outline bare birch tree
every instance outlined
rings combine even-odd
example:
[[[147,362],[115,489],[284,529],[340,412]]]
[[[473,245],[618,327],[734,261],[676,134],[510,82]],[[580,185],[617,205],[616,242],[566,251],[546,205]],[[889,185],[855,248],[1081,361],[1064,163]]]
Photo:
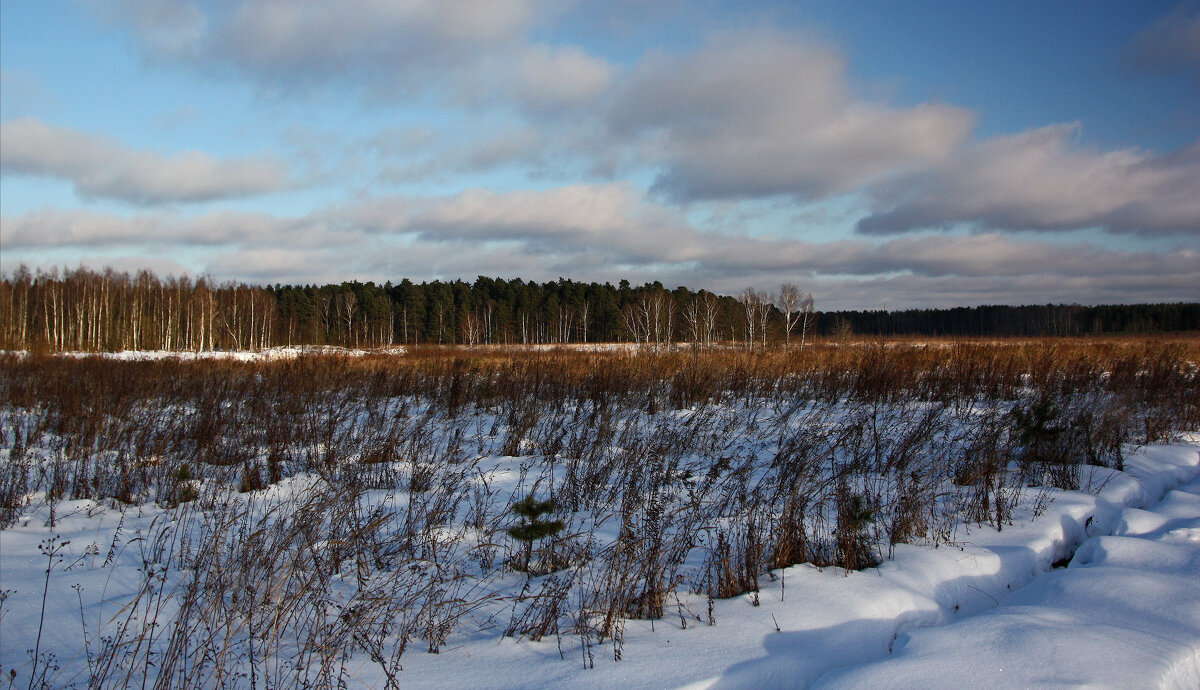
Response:
[[[799,324],[801,339],[801,349],[804,348],[806,338],[812,319],[814,303],[811,293],[802,292],[795,284],[785,283],[781,287],[779,292],[776,296],[775,305],[783,314],[785,326],[785,346],[790,345],[790,336]]]

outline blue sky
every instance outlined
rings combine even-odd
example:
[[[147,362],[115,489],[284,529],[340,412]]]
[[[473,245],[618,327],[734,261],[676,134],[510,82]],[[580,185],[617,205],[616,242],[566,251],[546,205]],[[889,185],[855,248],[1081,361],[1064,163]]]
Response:
[[[650,281],[730,292],[797,282],[824,308],[891,308],[1006,303],[1200,300],[1200,4],[1193,2],[761,2],[450,0],[299,2],[280,0],[13,0],[0,7],[0,269],[86,265],[267,283],[501,277]]]

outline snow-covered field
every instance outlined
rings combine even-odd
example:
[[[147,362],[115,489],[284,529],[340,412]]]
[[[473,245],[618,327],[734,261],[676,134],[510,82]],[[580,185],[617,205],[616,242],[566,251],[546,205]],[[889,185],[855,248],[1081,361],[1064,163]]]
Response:
[[[787,360],[775,369],[754,358],[702,361],[622,355],[600,360],[555,354],[483,364],[465,358],[271,357],[250,362],[14,358],[1,359],[0,448],[0,674],[20,687],[392,687],[591,687],[1026,686],[1196,687],[1200,655],[1200,435],[1177,432],[1196,419],[1195,368],[1161,356],[1090,362],[1047,349],[1044,360],[970,359],[948,367],[913,351],[879,352],[799,375]],[[540,518],[526,502],[535,498],[548,506]]]
[[[627,621],[623,644],[581,649],[578,638],[548,636],[537,642],[484,632],[449,640],[436,656],[415,648],[403,657],[402,683],[422,687],[804,687],[814,683],[834,687],[967,687],[1037,687],[1084,684],[1109,687],[1196,687],[1200,661],[1200,435],[1182,443],[1141,448],[1127,458],[1124,472],[1096,468],[1090,481],[1104,485],[1098,494],[1063,492],[1034,520],[1028,503],[1019,508],[1012,526],[999,533],[987,525],[965,527],[940,548],[898,545],[893,559],[861,573],[799,565],[774,571],[759,593],[714,602],[709,626],[702,599],[683,596],[679,612],[657,621]],[[154,536],[168,520],[192,520],[192,532],[204,530],[194,512],[165,510],[151,505],[118,509],[90,501],[64,501],[53,508],[38,503],[0,534],[0,587],[6,595],[0,629],[0,661],[24,687],[35,672],[53,686],[86,685],[103,645],[120,643],[114,627],[141,625],[146,616],[162,624],[160,643],[169,637],[169,622],[187,593],[186,574],[169,569]],[[365,656],[347,660],[344,681],[351,686],[384,686],[386,675]],[[157,578],[171,585],[147,594],[146,584]],[[271,492],[302,491],[300,479]],[[231,685],[249,686],[249,675],[228,679]],[[271,662],[259,660],[259,683]],[[1068,568],[1051,568],[1074,552]],[[271,497],[260,497],[259,509],[267,510]]]
[[[1141,449],[1126,462],[1126,473],[1102,472],[1093,479],[1105,485],[1098,494],[1061,493],[1036,521],[1027,514],[1004,532],[976,525],[956,536],[956,543],[935,549],[899,546],[894,559],[877,568],[853,573],[801,565],[779,570],[756,599],[750,594],[717,603],[716,626],[670,620],[630,623],[620,663],[611,663],[611,652],[592,669],[583,670],[576,650],[561,651],[553,641],[534,644],[497,638],[410,660],[404,681],[418,686],[535,687],[701,687],[726,688],[857,687],[1040,687],[1059,686],[1200,688],[1200,435],[1185,443]],[[1067,568],[1051,567],[1075,553]]]

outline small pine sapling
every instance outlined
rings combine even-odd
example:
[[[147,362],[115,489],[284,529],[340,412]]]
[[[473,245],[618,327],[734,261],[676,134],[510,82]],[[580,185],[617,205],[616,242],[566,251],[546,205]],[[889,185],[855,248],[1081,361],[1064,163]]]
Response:
[[[877,565],[878,561],[871,556],[869,544],[870,538],[866,530],[875,516],[875,511],[861,494],[851,492],[843,488],[840,492],[838,503],[837,528],[836,537],[838,550],[842,560],[842,565],[847,574],[852,570],[859,570]]]
[[[1078,467],[1064,443],[1067,428],[1060,423],[1061,411],[1050,396],[1044,394],[1026,409],[1018,406],[1012,410],[1015,434],[1021,447],[1021,458],[1027,474],[1031,471],[1037,472],[1039,482],[1049,481],[1052,486],[1064,489],[1078,488]]]
[[[533,554],[533,545],[535,541],[558,533],[565,527],[561,520],[543,520],[542,516],[552,512],[555,507],[553,500],[538,501],[531,494],[512,506],[512,512],[521,518],[520,523],[507,529],[507,535],[524,544],[524,550],[520,562],[515,566],[517,570],[530,571]]]
[[[1048,462],[1057,460],[1056,443],[1066,429],[1056,424],[1060,416],[1060,411],[1049,396],[1042,396],[1027,409],[1016,406],[1012,411],[1016,433],[1023,450],[1024,457],[1030,462]]]

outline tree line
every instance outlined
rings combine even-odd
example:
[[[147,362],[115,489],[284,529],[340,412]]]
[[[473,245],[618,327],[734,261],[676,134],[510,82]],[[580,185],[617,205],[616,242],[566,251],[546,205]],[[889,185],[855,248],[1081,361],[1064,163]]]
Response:
[[[349,281],[338,284],[261,286],[183,277],[162,279],[147,270],[132,274],[107,270],[30,271],[24,266],[0,280],[0,342],[4,348],[74,351],[258,349],[283,345],[334,345],[354,347],[437,344],[530,344],[633,342],[659,348],[683,340],[700,343],[732,341],[760,347],[778,339],[789,340],[797,333],[802,344],[817,325],[812,296],[786,284],[773,294],[750,290],[737,297],[679,287],[670,291],[658,281],[635,287],[623,279],[618,285],[559,280],[543,283],[482,277],[474,280],[384,283]]]
[[[773,293],[750,288],[734,296],[680,287],[670,290],[657,281],[641,285],[579,282],[561,278],[547,283],[479,277],[472,284],[461,280],[385,283],[349,281],[338,284],[262,286],[183,276],[163,279],[146,270],[135,274],[84,269],[31,272],[24,265],[0,281],[0,341],[4,348],[74,351],[258,349],[283,345],[336,345],[354,347],[436,344],[530,344],[631,342],[654,348],[681,342],[708,344],[733,341],[746,348],[795,343],[803,348],[814,334],[1003,336],[1008,335],[1065,335],[1200,330],[1200,304],[1076,306],[981,307],[940,310],[817,312],[813,297],[793,284],[783,284]]]
[[[992,305],[943,309],[915,309],[899,311],[844,311],[819,314],[818,333],[830,335],[840,330],[867,335],[896,336],[919,335],[930,336],[985,337],[1017,336],[1021,337],[1172,333],[1200,330],[1200,302],[1081,306],[1077,305]]]

